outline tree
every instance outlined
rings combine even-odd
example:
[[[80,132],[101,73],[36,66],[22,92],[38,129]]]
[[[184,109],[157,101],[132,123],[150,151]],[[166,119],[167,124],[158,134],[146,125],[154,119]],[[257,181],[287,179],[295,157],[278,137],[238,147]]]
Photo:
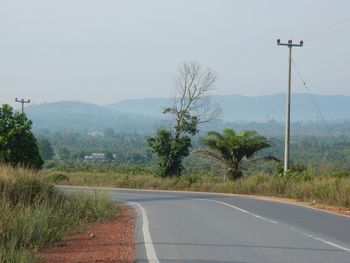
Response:
[[[109,162],[113,161],[114,159],[113,154],[110,152],[106,152],[105,155],[105,160]]]
[[[53,158],[54,154],[54,152],[50,142],[47,138],[42,138],[38,139],[38,145],[39,151],[41,155],[44,160],[51,160]]]
[[[25,114],[13,111],[13,109],[10,105],[4,104],[0,109],[0,161],[14,166],[19,165],[35,169],[39,169],[43,166],[43,161],[40,155],[36,140],[31,131],[32,122],[28,120]]]
[[[58,152],[58,156],[60,160],[69,160],[71,157],[71,153],[66,147],[62,147],[60,148],[59,148]]]
[[[110,137],[114,137],[115,135],[115,131],[114,130],[110,128],[106,128],[103,133],[105,135],[103,136]]]
[[[245,164],[262,159],[269,160],[278,160],[272,156],[257,158],[253,158],[256,152],[265,148],[270,147],[268,140],[264,137],[260,135],[255,131],[243,131],[236,133],[233,129],[228,128],[224,129],[222,134],[214,131],[209,132],[206,138],[203,139],[203,143],[209,148],[207,149],[194,151],[195,154],[198,154],[204,158],[207,158],[216,162],[222,166],[225,172],[232,181],[243,177],[243,173],[242,169]]]
[[[148,143],[154,153],[159,156],[158,171],[161,177],[171,176],[180,176],[183,168],[182,163],[183,158],[189,155],[189,149],[192,147],[190,135],[195,135],[198,131],[198,125],[202,123],[207,122],[217,117],[220,113],[219,108],[215,105],[211,104],[206,94],[215,87],[214,85],[217,80],[217,75],[209,69],[203,69],[200,65],[193,63],[185,63],[179,70],[179,76],[175,80],[176,93],[174,99],[173,105],[165,109],[163,113],[171,114],[173,118],[174,128],[160,128],[154,137],[148,138]]]

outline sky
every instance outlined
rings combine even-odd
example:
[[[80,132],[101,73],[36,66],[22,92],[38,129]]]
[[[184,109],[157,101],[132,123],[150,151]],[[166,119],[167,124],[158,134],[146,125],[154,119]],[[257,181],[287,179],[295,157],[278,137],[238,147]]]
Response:
[[[39,103],[66,100],[82,101],[100,104],[108,104],[127,99],[158,97],[171,97],[174,92],[174,82],[181,64],[193,61],[216,72],[219,78],[214,93],[219,95],[236,94],[254,96],[286,92],[288,68],[288,48],[276,45],[278,37],[284,42],[290,39],[297,43],[304,39],[304,47],[293,48],[293,59],[312,93],[325,94],[350,95],[350,14],[350,0],[240,0],[93,0],[22,0],[0,0],[0,103],[14,104],[15,97],[29,99],[34,103]],[[307,92],[293,70],[293,92],[302,93]]]

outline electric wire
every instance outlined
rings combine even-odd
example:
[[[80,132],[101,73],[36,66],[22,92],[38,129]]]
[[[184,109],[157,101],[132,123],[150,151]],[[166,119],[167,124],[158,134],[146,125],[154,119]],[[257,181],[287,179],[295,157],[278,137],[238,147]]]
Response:
[[[315,35],[311,37],[306,37],[307,40],[320,39],[330,37],[335,37],[345,35],[349,33],[350,33],[349,28],[350,30],[350,26],[347,26],[347,27],[324,33]]]
[[[293,66],[296,71],[299,78],[305,88],[306,89],[309,96],[311,100],[318,112],[324,124],[328,131],[331,136],[331,137],[336,138],[333,133],[331,128],[330,127],[330,126],[326,120],[320,109],[313,96],[305,80],[302,76],[293,59],[291,59],[292,61]]]
[[[317,30],[311,31],[313,32],[306,33],[302,35],[298,36],[301,37],[306,38],[313,37],[311,36],[327,30],[333,27],[344,23],[348,21],[350,21],[350,17],[348,17],[339,21],[325,26]]]

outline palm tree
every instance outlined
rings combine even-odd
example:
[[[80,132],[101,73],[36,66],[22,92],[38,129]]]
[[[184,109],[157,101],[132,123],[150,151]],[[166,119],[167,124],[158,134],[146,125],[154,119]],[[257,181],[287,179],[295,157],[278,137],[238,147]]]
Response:
[[[193,153],[198,154],[202,157],[212,160],[219,164],[224,168],[225,172],[232,181],[243,177],[242,168],[244,164],[262,159],[273,160],[277,160],[276,158],[272,157],[253,158],[254,154],[258,151],[265,148],[270,147],[268,140],[264,137],[260,135],[255,131],[243,131],[236,133],[233,129],[228,128],[224,129],[222,134],[214,131],[209,132],[206,138],[203,139],[203,143],[209,148],[207,149],[194,151]]]

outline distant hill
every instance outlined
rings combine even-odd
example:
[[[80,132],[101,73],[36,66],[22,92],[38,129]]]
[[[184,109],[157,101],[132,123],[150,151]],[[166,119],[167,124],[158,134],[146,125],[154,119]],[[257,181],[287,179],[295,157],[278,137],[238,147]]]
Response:
[[[153,131],[155,126],[159,120],[155,117],[142,115],[134,113],[121,112],[109,109],[98,105],[88,103],[63,101],[61,102],[47,103],[29,106],[25,110],[27,115],[33,122],[33,129],[37,131],[41,129],[48,129],[54,131],[75,130],[73,131],[81,132],[102,131],[107,128],[110,128],[118,132],[148,132]]]
[[[67,101],[32,105],[25,108],[26,113],[33,122],[33,128],[35,132],[45,129],[53,131],[61,131],[70,130],[85,133],[95,131],[103,131],[109,127],[119,133],[153,133],[157,127],[163,125],[166,118],[162,113],[165,107],[172,105],[172,99],[153,98],[149,99],[128,100],[105,106],[81,102]],[[223,110],[222,119],[205,125],[200,128],[204,131],[216,129],[220,130],[225,127],[232,127],[236,129],[253,129],[266,134],[283,134],[284,129],[285,99],[283,93],[275,95],[252,97],[234,95],[226,96],[212,96],[212,101],[221,105]],[[322,122],[316,109],[308,95],[304,94],[294,94],[292,100],[292,123],[292,134],[318,134],[329,135],[329,127]],[[330,121],[330,126],[338,126],[334,131],[334,135],[349,134],[350,116],[350,97],[344,96],[328,96],[314,95],[314,98],[326,119]]]
[[[277,121],[284,121],[285,115],[285,94],[268,95],[252,97],[239,95],[211,96],[212,101],[221,105],[223,112],[223,120],[227,122],[265,122],[273,119]],[[172,104],[172,100],[165,98],[151,98],[149,99],[144,99],[126,100],[106,106],[108,109],[138,114],[144,114],[156,117],[160,116],[163,109]],[[330,96],[324,95],[313,95],[313,97],[326,119],[350,119],[350,96],[340,96],[334,95]],[[292,94],[291,117],[292,121],[315,121],[319,119],[320,115],[317,110],[308,94]]]

